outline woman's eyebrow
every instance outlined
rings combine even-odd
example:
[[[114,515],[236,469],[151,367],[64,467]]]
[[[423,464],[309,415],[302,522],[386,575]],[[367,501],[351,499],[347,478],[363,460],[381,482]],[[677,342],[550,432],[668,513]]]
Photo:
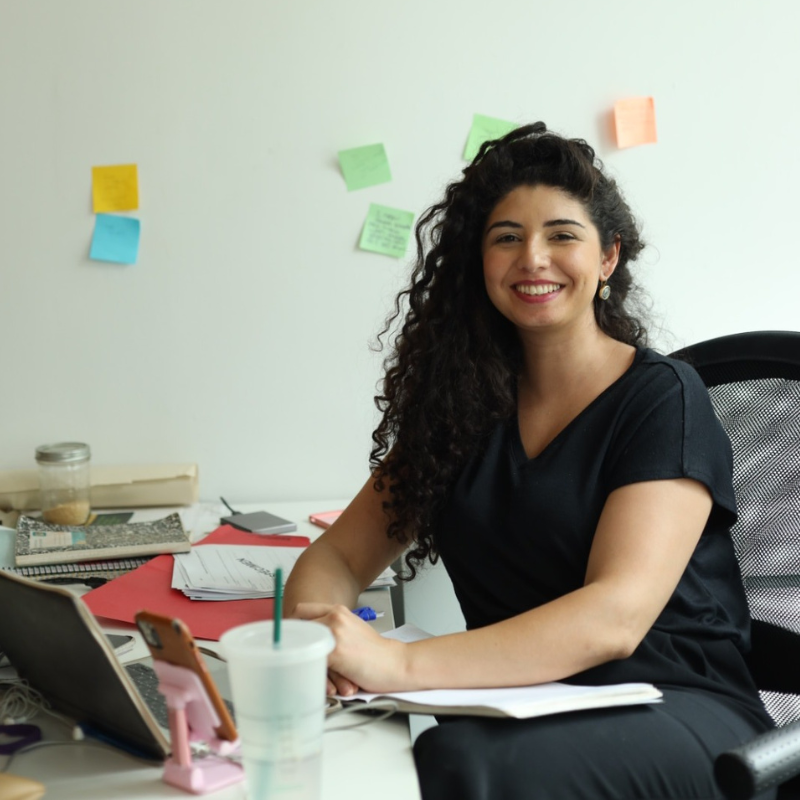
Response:
[[[584,225],[576,220],[565,218],[561,218],[546,221],[543,225],[545,227],[556,227],[566,225],[574,225],[585,229]],[[492,229],[500,227],[506,227],[519,229],[523,227],[521,224],[512,220],[500,220],[489,225],[485,232],[486,236]]]
[[[581,223],[575,220],[569,219],[553,219],[555,220],[550,220],[544,223],[544,227],[552,227],[566,225],[575,225],[585,229],[585,226]]]
[[[486,229],[485,233],[487,234],[493,229],[499,227],[503,227],[520,228],[524,227],[519,223],[514,221],[508,220],[501,220],[493,223]]]

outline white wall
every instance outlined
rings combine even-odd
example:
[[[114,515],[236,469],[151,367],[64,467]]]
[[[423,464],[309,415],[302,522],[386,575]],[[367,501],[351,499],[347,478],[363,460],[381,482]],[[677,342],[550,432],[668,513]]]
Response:
[[[793,0],[674,0],[652,4],[634,0],[507,0],[503,4],[418,0],[395,4],[363,0],[136,0],[0,0],[0,376],[0,469],[31,467],[36,444],[73,438],[91,443],[96,463],[198,461],[202,497],[243,501],[351,495],[365,478],[379,360],[368,349],[408,263],[359,251],[355,246],[370,201],[420,213],[463,166],[460,157],[474,112],[522,122],[541,119],[557,130],[589,139],[621,182],[653,245],[644,256],[641,276],[652,295],[663,349],[742,329],[797,328],[800,282],[795,235],[800,164],[797,145],[800,6]],[[90,167],[120,162],[139,165],[142,241],[138,265],[122,267],[87,260],[94,222],[90,202]],[[609,110],[617,98],[654,95],[660,143],[619,152],[609,134]],[[381,141],[386,144],[395,180],[388,184],[348,194],[337,167],[337,150]]]

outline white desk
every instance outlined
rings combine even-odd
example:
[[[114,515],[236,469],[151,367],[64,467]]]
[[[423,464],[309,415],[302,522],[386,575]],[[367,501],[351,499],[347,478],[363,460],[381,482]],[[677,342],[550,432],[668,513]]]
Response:
[[[358,715],[345,715],[328,719],[323,745],[323,800],[370,800],[378,795],[383,800],[413,800],[420,797],[412,755],[407,716],[399,716],[351,730],[332,731],[333,727],[350,725]],[[114,748],[85,743],[36,749],[13,758],[9,773],[40,781],[47,786],[46,798],[61,800],[92,800],[191,797],[161,781],[161,767],[142,762]],[[322,531],[306,521],[308,514],[342,507],[342,501],[324,501],[320,503],[268,503],[260,507],[299,523],[297,534],[316,538]],[[385,617],[372,623],[379,631],[392,627],[391,600],[387,589],[364,592],[360,601],[386,613]],[[69,729],[43,714],[35,722],[42,725],[46,739],[69,742]],[[244,782],[208,795],[216,800],[244,800],[248,797]],[[147,655],[146,647],[140,638],[135,648],[121,660],[130,661]],[[138,634],[133,626],[107,625],[106,630]],[[259,506],[243,505],[242,511],[258,510]],[[201,643],[213,649],[217,643]]]

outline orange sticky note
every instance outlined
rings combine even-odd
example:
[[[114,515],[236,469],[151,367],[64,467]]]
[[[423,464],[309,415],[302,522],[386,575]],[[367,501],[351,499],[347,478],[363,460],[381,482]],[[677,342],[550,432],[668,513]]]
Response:
[[[92,167],[93,211],[96,213],[103,213],[134,210],[138,209],[138,171],[135,163],[126,165]]]
[[[624,148],[644,144],[657,142],[654,102],[653,97],[636,97],[618,101],[614,107],[614,116],[617,144],[619,148]]]

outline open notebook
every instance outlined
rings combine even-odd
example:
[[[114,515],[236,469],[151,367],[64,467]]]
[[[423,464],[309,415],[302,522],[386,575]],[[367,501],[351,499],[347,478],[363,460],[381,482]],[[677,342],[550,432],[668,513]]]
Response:
[[[157,680],[148,660],[123,667],[98,623],[81,600],[67,589],[26,579],[10,573],[0,572],[0,648],[17,672],[48,699],[55,708],[86,727],[92,734],[145,757],[160,760],[170,754],[164,700],[156,691]]]

